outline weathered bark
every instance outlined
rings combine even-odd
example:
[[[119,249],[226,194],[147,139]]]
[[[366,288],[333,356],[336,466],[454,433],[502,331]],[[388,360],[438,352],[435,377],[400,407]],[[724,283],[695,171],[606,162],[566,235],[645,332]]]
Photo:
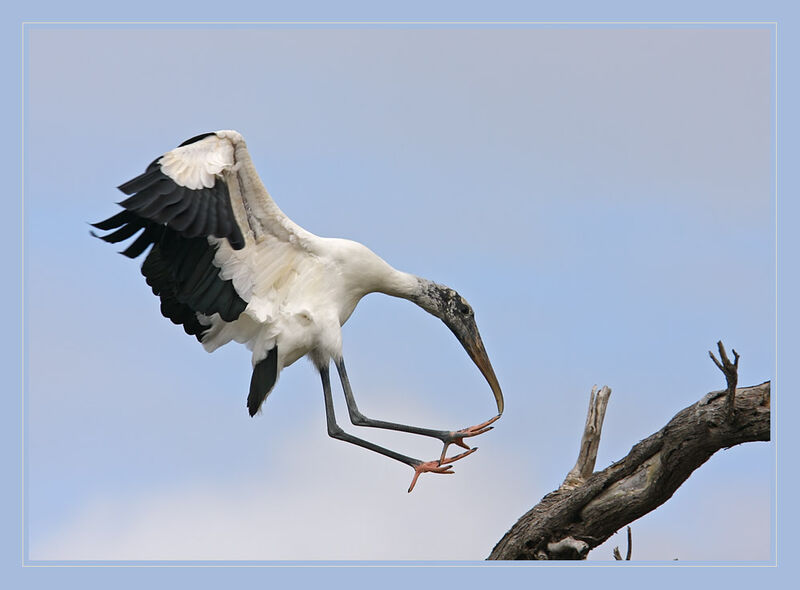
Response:
[[[718,450],[751,441],[768,441],[770,437],[770,381],[756,386],[712,392],[674,416],[664,428],[635,445],[627,456],[603,470],[578,480],[569,477],[561,488],[547,495],[515,524],[494,548],[488,559],[499,560],[564,559],[583,559],[591,549],[601,544],[619,529],[663,504],[692,473]],[[729,379],[727,384],[735,386],[735,381]],[[587,431],[591,421],[587,417]],[[725,358],[726,365],[734,366]],[[732,413],[730,401],[734,402]]]

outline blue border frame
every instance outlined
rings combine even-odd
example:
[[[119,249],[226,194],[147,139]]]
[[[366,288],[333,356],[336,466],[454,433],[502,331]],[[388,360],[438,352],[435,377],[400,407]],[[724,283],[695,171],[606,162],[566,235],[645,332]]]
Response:
[[[276,571],[296,570],[300,568],[309,568],[311,572],[325,570],[330,573],[331,567],[343,572],[355,568],[364,568],[363,572],[364,582],[369,578],[376,579],[374,572],[378,572],[381,584],[405,584],[410,575],[395,572],[397,568],[406,569],[412,566],[425,571],[424,575],[432,582],[440,574],[449,576],[455,567],[460,572],[465,572],[474,582],[479,582],[481,573],[502,568],[506,573],[510,568],[519,572],[520,568],[528,571],[530,567],[545,568],[557,567],[563,573],[565,567],[577,570],[587,568],[618,566],[612,562],[605,564],[590,563],[574,564],[516,564],[473,562],[410,562],[406,563],[390,562],[27,562],[27,544],[20,555],[18,542],[17,550],[13,551],[14,543],[4,538],[3,563],[16,569],[16,573],[21,574],[19,566],[24,564],[29,571],[31,566],[35,569],[49,570],[53,567],[62,576],[65,568],[93,569],[98,568],[103,569],[113,566],[121,567],[127,570],[124,576],[130,577],[121,587],[136,583],[138,588],[143,581],[140,575],[133,576],[127,568],[132,566],[143,568],[149,571],[157,570],[162,571],[166,568],[190,568],[196,572],[196,568],[204,569],[208,568],[227,567],[248,569],[254,567],[274,567]],[[704,24],[693,22],[685,24],[689,19],[676,19],[671,22],[643,19],[649,23],[644,25],[639,21],[625,21],[621,19],[614,24],[602,24],[602,20],[589,19],[578,25],[565,22],[566,18],[559,22],[552,21],[542,26],[567,28],[576,26],[585,27],[610,26],[621,27],[651,26],[664,27],[706,27],[710,26],[731,27],[770,27],[773,35],[773,79],[775,83],[773,102],[773,150],[779,150],[773,153],[776,177],[773,179],[775,194],[791,194],[784,183],[777,180],[782,168],[781,164],[787,162],[791,152],[786,146],[788,133],[784,131],[778,132],[778,125],[786,124],[781,106],[790,102],[785,97],[795,94],[794,81],[789,78],[784,79],[780,74],[789,71],[786,62],[790,60],[792,43],[787,41],[791,33],[783,26],[783,22],[760,20],[759,24],[740,22],[747,19],[726,19],[726,24],[717,24],[711,19],[700,19]],[[794,238],[790,232],[784,233],[786,226],[778,216],[780,214],[784,220],[794,216],[796,206],[789,198],[775,201],[776,261],[778,272],[776,279],[776,302],[778,306],[785,300],[784,295],[787,286],[794,291],[795,287],[781,270],[785,259],[779,255],[782,246],[786,251],[786,242],[792,242]],[[24,352],[27,340],[24,336],[25,319],[22,292],[12,298],[9,306],[13,309],[22,309],[21,323],[17,326],[21,329],[23,336],[23,348],[12,345],[12,349],[5,359],[10,360],[11,374],[17,367],[18,387],[9,387],[10,391],[24,391],[19,403],[8,404],[6,418],[11,423],[10,419],[19,416],[14,410],[18,410],[23,415],[25,411],[24,400],[27,393],[23,388],[25,384],[19,369],[21,366],[23,374],[27,369]],[[628,569],[642,565],[649,566],[658,565],[672,568],[677,567],[693,569],[699,566],[711,566],[715,569],[735,567],[737,572],[741,572],[741,568],[748,568],[759,565],[756,569],[763,571],[765,565],[773,567],[781,562],[781,555],[791,555],[791,549],[781,550],[781,541],[786,542],[782,535],[786,533],[785,528],[778,528],[776,519],[777,505],[773,507],[773,521],[776,525],[773,552],[774,564],[753,563],[719,564],[684,563],[676,564],[650,563],[625,564]],[[15,463],[25,478],[26,472],[18,454],[15,461],[11,451],[18,451],[20,441],[24,442],[24,432],[20,432],[19,425],[16,429],[12,427],[5,428],[4,436],[8,438],[4,447],[4,452],[9,454],[11,459],[9,463],[13,472]],[[779,403],[783,412],[791,413],[791,409],[795,402],[788,399],[784,400],[773,394],[773,408],[775,409],[773,423],[773,440],[777,440],[779,430],[778,425],[780,419],[778,411]],[[17,227],[17,234],[13,231],[4,234],[3,239],[8,241],[12,252],[16,250],[12,244],[19,246],[22,242],[21,228]],[[312,26],[326,27],[337,26],[351,26],[362,27],[377,26],[363,21],[357,22],[349,21],[349,25],[339,25],[325,19]],[[780,345],[788,341],[779,323],[776,336],[778,351],[776,363],[780,366],[783,358]],[[420,26],[432,27],[445,26],[488,26],[475,19],[466,19],[457,25],[437,25],[432,23],[436,18]],[[5,44],[10,45],[17,40],[17,49],[21,50],[26,41],[24,29],[20,29],[16,38],[12,35],[6,36]],[[776,504],[778,499],[781,486],[787,483],[780,478],[780,457],[776,451],[776,471],[778,475],[775,484]],[[15,111],[19,113],[23,106],[21,97],[7,104],[6,114]],[[106,26],[99,23],[86,23],[81,25],[58,23],[34,25],[59,28],[67,26]],[[750,574],[734,573],[737,578],[735,588],[744,583],[751,584]],[[784,315],[785,310],[776,306],[776,322],[779,316],[783,321],[796,319],[793,313]],[[6,496],[6,506],[16,500],[18,507],[22,499],[17,491]],[[51,583],[55,580],[51,574],[43,573],[36,577],[39,583]],[[219,584],[215,575],[200,573],[202,582]],[[506,21],[510,23],[502,26],[524,27],[535,26],[530,22]],[[776,365],[776,373],[773,382],[773,392],[777,390],[778,383],[782,384],[781,374]],[[95,583],[109,583],[109,574],[93,576]],[[430,568],[438,568],[442,566],[450,566],[435,575],[429,574]],[[14,525],[14,519],[9,517],[6,529],[20,531]],[[280,25],[306,27],[310,25],[300,23],[299,17],[291,24]],[[21,261],[16,269],[19,274],[10,276],[24,276],[24,267]],[[22,168],[18,152],[16,157],[9,158],[5,161],[20,162],[18,170]],[[567,14],[576,14],[576,6],[560,12]],[[729,16],[732,11],[731,5],[726,3],[728,10],[721,13]],[[19,216],[9,215],[11,219],[21,220],[22,212],[20,208]],[[411,26],[413,25],[395,23],[380,26]],[[394,572],[391,577],[385,575],[387,567]],[[228,25],[215,25],[207,22],[201,26],[230,26]],[[788,432],[785,425],[781,425],[780,433]],[[7,51],[6,56],[11,57],[15,55],[14,51]],[[264,26],[250,23],[236,26]],[[786,119],[793,123],[793,116],[786,114]],[[663,580],[654,580],[650,578],[648,583],[659,583]],[[142,26],[140,25],[120,24],[114,26]],[[7,125],[7,129],[15,129],[15,125]],[[338,574],[329,577],[342,579]],[[31,575],[28,580],[36,584]],[[153,26],[177,26],[173,25],[151,25]],[[19,305],[13,305],[16,298]],[[15,24],[20,25],[22,21],[18,20]],[[185,26],[197,27],[199,24]],[[12,441],[16,435],[16,444]],[[115,567],[111,567],[108,571],[113,571]],[[14,145],[14,140],[7,142]],[[675,9],[675,14],[681,12]],[[12,264],[11,270],[16,270]],[[782,408],[785,403],[788,408]],[[322,576],[312,576],[318,579]],[[767,12],[762,9],[761,14]],[[17,61],[17,70],[20,67]],[[11,136],[16,137],[12,131]],[[115,585],[120,585],[118,580]],[[17,559],[13,558],[16,553]]]

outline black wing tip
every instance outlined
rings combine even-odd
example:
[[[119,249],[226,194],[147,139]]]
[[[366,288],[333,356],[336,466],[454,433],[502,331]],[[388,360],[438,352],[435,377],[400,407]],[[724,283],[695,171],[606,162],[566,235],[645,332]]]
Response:
[[[89,233],[92,237],[99,239],[107,243],[116,243],[114,242],[116,241],[111,238],[111,234],[105,235],[100,235],[95,232],[92,230],[90,230]],[[125,252],[120,252],[118,253],[122,254]]]
[[[118,186],[117,189],[129,196],[136,194],[156,184],[160,181],[168,177],[164,175],[159,164],[161,157],[155,160],[147,167],[146,171]]]
[[[106,231],[120,227],[132,221],[134,219],[128,211],[121,211],[116,214],[102,221],[89,224],[93,227],[100,230]]]

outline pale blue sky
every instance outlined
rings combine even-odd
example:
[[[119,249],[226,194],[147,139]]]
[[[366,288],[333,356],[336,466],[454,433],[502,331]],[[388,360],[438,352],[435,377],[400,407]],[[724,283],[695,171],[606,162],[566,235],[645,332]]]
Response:
[[[754,384],[774,377],[774,220],[771,154],[770,34],[766,28],[407,28],[87,28],[31,30],[28,36],[25,226],[28,363],[28,536],[30,559],[218,558],[223,559],[483,559],[508,527],[541,496],[557,487],[574,462],[590,389],[597,382],[613,389],[597,466],[604,467],[706,392],[725,385],[706,353],[720,338],[742,354],[740,384]],[[450,477],[426,476],[408,496],[409,469],[326,437],[319,376],[303,361],[288,369],[259,417],[250,420],[244,406],[250,374],[249,352],[232,345],[211,355],[163,318],[135,263],[88,235],[87,224],[116,212],[117,185],[139,173],[154,157],[195,134],[230,127],[243,132],[264,181],[283,211],[311,232],[359,239],[398,268],[449,284],[470,300],[507,400],[506,415]],[[367,415],[435,427],[462,427],[493,415],[491,393],[448,330],[412,304],[374,295],[364,300],[344,330],[345,354],[358,401]],[[661,509],[633,524],[637,559],[769,559],[774,447],[759,442],[718,453]],[[434,443],[366,432],[368,437],[435,457]],[[320,546],[301,546],[299,531],[313,518],[321,523]],[[591,556],[607,560],[621,536]],[[744,525],[751,532],[745,545],[732,532]],[[744,524],[729,515],[745,504]]]

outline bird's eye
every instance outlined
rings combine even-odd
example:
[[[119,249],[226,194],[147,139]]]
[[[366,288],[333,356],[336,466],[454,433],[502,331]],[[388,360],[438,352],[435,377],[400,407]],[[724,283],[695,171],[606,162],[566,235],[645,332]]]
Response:
[[[469,306],[464,304],[462,304],[458,306],[459,312],[464,315],[470,315],[472,310],[471,310]]]

